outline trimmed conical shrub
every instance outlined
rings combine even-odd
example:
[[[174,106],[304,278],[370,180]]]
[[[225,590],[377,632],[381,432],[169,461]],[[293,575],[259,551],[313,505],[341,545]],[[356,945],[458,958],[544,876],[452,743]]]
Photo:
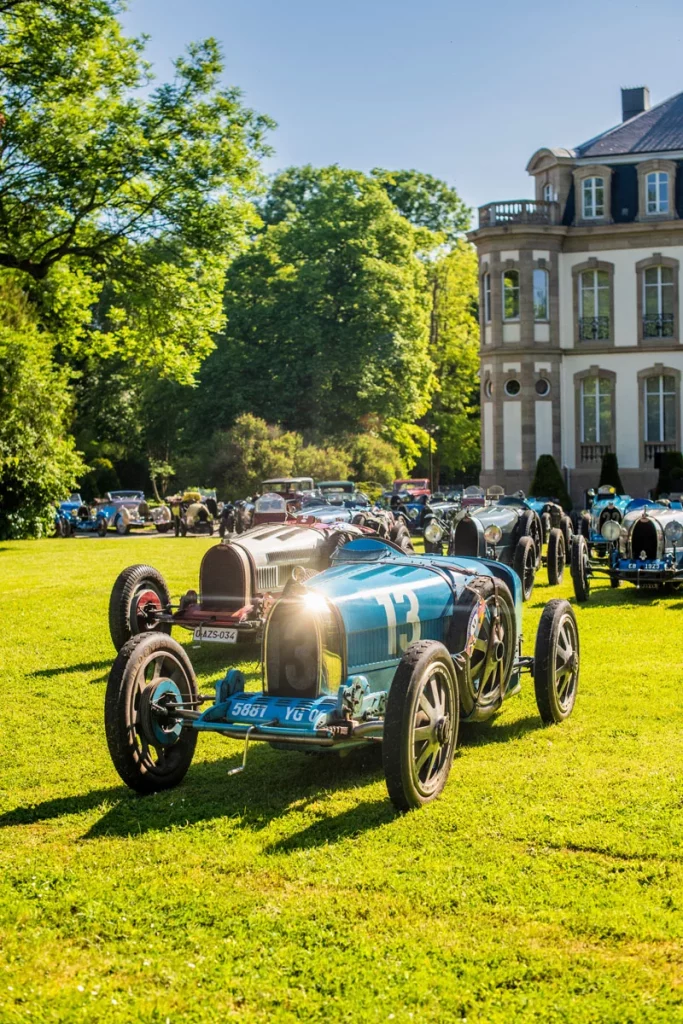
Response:
[[[613,486],[616,490],[617,494],[624,494],[625,492],[620,477],[617,457],[615,453],[610,452],[603,455],[599,486]]]
[[[571,509],[572,503],[568,493],[560,470],[552,455],[547,454],[539,457],[531,487],[531,496],[556,498],[567,513]]]
[[[660,453],[660,461],[659,476],[656,489],[657,496],[664,494],[677,493],[683,491],[683,454],[677,451]]]

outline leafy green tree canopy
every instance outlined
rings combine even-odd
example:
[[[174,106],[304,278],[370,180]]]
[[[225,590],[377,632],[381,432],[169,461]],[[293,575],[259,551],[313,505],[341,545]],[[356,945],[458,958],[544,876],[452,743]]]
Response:
[[[67,354],[119,354],[159,368],[168,376],[188,381],[212,347],[211,335],[223,325],[222,288],[226,264],[243,246],[258,220],[250,200],[259,182],[259,158],[266,152],[265,135],[273,122],[243,107],[239,90],[219,86],[224,64],[215,39],[194,45],[175,64],[175,80],[150,90],[151,72],[143,57],[143,41],[124,38],[116,17],[122,6],[114,0],[81,0],[77,3],[0,0],[0,266],[20,271],[47,327],[56,332]],[[94,319],[89,309],[97,299]]]
[[[394,205],[414,226],[423,228],[440,235],[449,245],[453,245],[469,227],[471,212],[455,190],[445,182],[429,174],[415,170],[405,170],[391,171],[375,167],[371,173],[384,189]]]
[[[617,493],[621,494],[625,493],[619,472],[618,460],[616,453],[608,452],[603,457],[601,467],[601,472],[599,482],[599,486],[608,485],[615,487]]]
[[[65,371],[54,368],[51,358],[51,346],[36,328],[30,309],[16,281],[6,271],[0,278],[0,539],[40,536],[48,531],[54,517],[53,503],[64,498],[85,468],[71,438],[66,435],[66,420],[70,402]]]
[[[268,202],[304,180],[305,194],[275,217],[272,205],[266,215],[267,226],[248,252],[235,260],[228,273],[226,293],[228,329],[202,375],[204,414],[221,423],[248,409],[313,437],[333,437],[356,432],[361,417],[371,411],[381,418],[413,420],[424,412],[433,383],[432,365],[427,352],[427,303],[424,267],[416,255],[416,230],[396,211],[381,186],[361,173],[331,168],[286,171],[274,180]]]

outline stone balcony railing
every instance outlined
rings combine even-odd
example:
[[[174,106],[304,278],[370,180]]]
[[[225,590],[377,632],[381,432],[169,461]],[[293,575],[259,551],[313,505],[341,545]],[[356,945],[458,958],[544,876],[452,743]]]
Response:
[[[560,223],[560,208],[557,202],[522,200],[514,200],[487,204],[479,208],[479,228],[516,224],[525,225],[554,225]]]
[[[676,450],[676,442],[650,442],[646,441],[644,444],[644,458],[645,462],[654,462],[656,455],[667,452],[672,452]]]
[[[580,459],[581,463],[590,463],[601,462],[603,458],[606,454],[610,453],[612,449],[610,444],[591,443],[586,443],[582,442],[580,445]]]

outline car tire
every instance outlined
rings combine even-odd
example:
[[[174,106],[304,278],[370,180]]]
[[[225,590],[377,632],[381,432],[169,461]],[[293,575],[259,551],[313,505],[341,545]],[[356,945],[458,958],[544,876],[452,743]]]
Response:
[[[428,640],[415,643],[408,648],[397,668],[390,687],[384,724],[382,754],[386,785],[392,803],[400,811],[416,809],[432,801],[442,792],[449,774],[457,741],[459,725],[459,699],[456,675],[452,660],[445,646],[437,641]],[[428,715],[421,700],[423,696],[434,714]]]
[[[555,599],[547,604],[542,614],[536,637],[534,664],[534,682],[536,702],[542,721],[547,724],[559,723],[567,718],[573,710],[579,681],[579,636],[575,613],[567,600]]]
[[[161,522],[155,524],[157,532],[164,534],[168,532],[171,528],[172,523],[166,522]]]
[[[105,537],[108,531],[108,527],[107,520],[102,517],[97,521],[96,530],[98,537]]]
[[[565,543],[565,554],[567,559],[569,558],[574,530],[573,531],[572,521],[569,516],[563,515],[561,520],[559,529],[562,531]]]
[[[566,561],[566,551],[564,534],[560,528],[552,528],[548,537],[547,557],[548,583],[552,586],[558,585],[562,583]]]
[[[118,535],[123,536],[130,533],[130,527],[127,523],[125,519],[121,514],[117,514],[114,520],[114,526]]]
[[[577,602],[584,603],[589,600],[590,592],[589,560],[588,549],[585,537],[581,534],[574,538],[571,551],[571,572],[575,595]]]
[[[424,547],[425,553],[429,554],[433,554],[442,555],[443,553],[444,544],[443,539],[441,541],[435,542],[424,541]]]
[[[615,572],[611,572],[609,577],[610,581],[610,587],[613,589],[618,589],[621,585],[621,580]]]
[[[145,704],[142,698],[153,667],[161,665],[161,675],[175,683],[184,701],[196,701],[198,694],[195,676],[189,659],[183,648],[168,636],[148,635],[132,637],[119,652],[109,674],[105,699],[105,730],[110,754],[115,768],[124,783],[137,792],[147,794],[177,786],[183,779],[192,761],[198,734],[191,729],[183,728],[175,740],[167,745],[157,745],[143,713]]]
[[[186,537],[188,533],[188,527],[185,521],[181,518],[179,528],[181,537]]]
[[[541,518],[543,537],[543,544],[547,543],[549,538],[550,532],[552,528],[551,516],[547,512],[542,514]]]
[[[461,717],[470,717],[476,708],[489,713],[501,703],[511,674],[518,644],[515,607],[511,592],[504,583],[489,577],[480,577],[470,583],[454,602],[453,613],[446,640],[446,646],[453,656],[461,655],[456,661],[458,677]],[[502,644],[502,651],[495,645]]]
[[[152,632],[171,635],[171,624],[166,622],[149,625],[143,612],[145,605],[152,605],[164,610],[170,610],[170,594],[164,578],[160,572],[151,566],[143,564],[137,564],[127,568],[120,573],[113,586],[109,603],[109,628],[112,641],[116,650],[120,650],[133,637],[139,634]]]
[[[399,530],[394,541],[404,553],[414,553],[414,549],[411,536],[408,530],[404,527],[403,529]]]
[[[529,600],[533,591],[537,566],[536,548],[532,536],[524,535],[519,540],[516,546],[513,559],[513,568],[519,577],[522,584],[522,598],[525,602]]]

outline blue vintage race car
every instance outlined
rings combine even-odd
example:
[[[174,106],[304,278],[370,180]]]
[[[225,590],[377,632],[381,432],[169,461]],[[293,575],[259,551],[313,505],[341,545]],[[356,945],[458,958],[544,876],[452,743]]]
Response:
[[[104,536],[107,531],[107,518],[100,510],[92,511],[88,505],[84,503],[79,493],[73,493],[68,500],[59,504],[56,511],[54,523],[56,537],[69,537],[81,533],[95,533],[99,536]]]
[[[680,508],[644,500],[631,503],[620,522],[611,518],[604,519],[601,529],[601,538],[606,554],[599,562],[591,558],[588,544],[584,536],[577,536],[572,551],[572,577],[577,601],[584,602],[589,599],[591,578],[602,575],[609,578],[612,588],[619,587],[622,581],[631,583],[640,588],[660,589],[667,586],[678,587],[683,583],[683,512]]]
[[[608,552],[608,545],[602,532],[604,523],[610,520],[620,525],[626,513],[655,503],[649,499],[643,498],[634,499],[629,495],[616,493],[616,489],[611,486],[601,486],[594,496],[590,509],[585,510],[581,515],[577,530],[585,539],[589,550],[593,549],[597,557],[606,557]]]
[[[189,768],[199,732],[212,732],[245,740],[243,768],[249,740],[262,740],[280,749],[330,751],[380,742],[389,797],[400,810],[420,807],[440,794],[449,775],[461,720],[483,721],[495,713],[506,698],[519,692],[521,672],[532,672],[539,712],[544,723],[562,722],[573,710],[579,678],[579,635],[573,610],[566,600],[551,600],[541,616],[534,657],[521,657],[521,583],[507,565],[484,559],[408,555],[389,542],[363,537],[341,548],[332,567],[304,582],[305,572],[295,573],[267,618],[263,648],[264,680],[261,692],[246,692],[244,675],[234,668],[216,683],[214,700],[198,693],[194,672],[184,649],[165,634],[149,633],[134,637],[121,648],[110,673],[104,705],[108,747],[116,770],[128,786],[144,794],[178,785]]]

